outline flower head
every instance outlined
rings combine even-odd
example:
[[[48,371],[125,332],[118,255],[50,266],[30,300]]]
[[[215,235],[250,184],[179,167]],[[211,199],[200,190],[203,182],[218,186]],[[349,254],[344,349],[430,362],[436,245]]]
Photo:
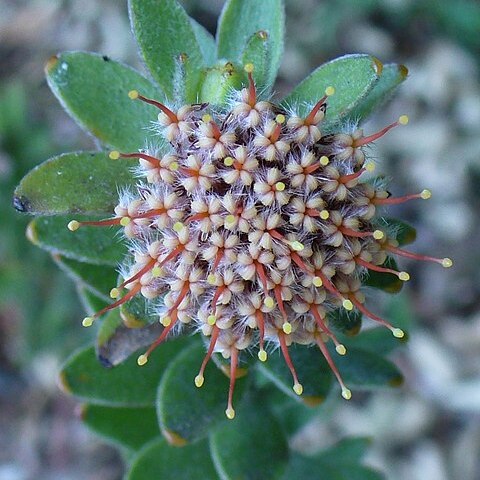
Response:
[[[123,199],[116,208],[114,217],[96,222],[69,222],[70,231],[85,225],[117,225],[124,228],[126,237],[133,240],[135,254],[129,262],[124,281],[112,290],[111,295],[116,301],[93,316],[83,320],[86,327],[96,318],[139,294],[152,301],[164,297],[158,320],[165,326],[162,334],[138,360],[139,365],[145,365],[151,352],[179,326],[189,324],[210,339],[207,353],[194,382],[200,388],[204,382],[204,371],[210,357],[217,352],[230,361],[230,385],[226,415],[234,418],[233,395],[240,351],[257,348],[259,361],[267,361],[267,343],[280,348],[293,379],[293,390],[300,396],[304,387],[287,350],[292,343],[317,344],[340,384],[343,398],[349,399],[351,395],[325,345],[326,341],[332,341],[339,356],[346,354],[346,348],[338,340],[328,324],[327,314],[336,309],[356,310],[389,329],[395,337],[403,338],[404,332],[365,307],[361,281],[366,270],[389,273],[404,281],[410,280],[408,273],[383,266],[389,254],[436,262],[448,268],[452,260],[420,256],[400,248],[394,237],[381,229],[377,213],[379,208],[417,198],[429,199],[430,191],[398,198],[391,197],[387,190],[362,180],[374,167],[366,158],[365,146],[379,138],[392,128],[408,121],[406,115],[373,135],[365,136],[361,129],[324,135],[321,122],[328,113],[328,97],[335,92],[330,86],[305,118],[295,114],[287,116],[280,107],[266,101],[259,101],[252,75],[253,65],[245,67],[250,83],[237,94],[229,112],[208,111],[208,105],[186,105],[174,110],[135,91],[128,93],[132,100],[141,100],[159,108],[158,128],[170,147],[166,152],[111,153],[110,158],[137,158],[145,180],[137,185],[137,191]]]

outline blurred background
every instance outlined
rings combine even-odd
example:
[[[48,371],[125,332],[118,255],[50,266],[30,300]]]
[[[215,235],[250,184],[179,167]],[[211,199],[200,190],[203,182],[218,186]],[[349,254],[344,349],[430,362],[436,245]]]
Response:
[[[480,224],[477,210],[480,206],[480,4],[473,0],[287,0],[287,33],[285,52],[276,91],[284,94],[320,63],[346,53],[371,53],[385,62],[405,63],[411,74],[394,99],[366,124],[366,132],[373,132],[406,113],[411,117],[409,126],[396,129],[376,143],[374,152],[381,162],[377,170],[393,180],[390,190],[397,195],[431,189],[434,195],[428,202],[416,201],[394,209],[391,213],[412,223],[419,232],[414,251],[454,259],[454,268],[447,270],[425,263],[401,261],[401,265],[413,275],[403,292],[392,299],[372,292],[373,300],[391,320],[401,318],[410,325],[410,342],[394,356],[407,379],[402,389],[366,395],[319,411],[319,417],[294,439],[294,448],[313,451],[346,435],[371,435],[373,444],[367,461],[393,480],[480,480],[480,248]],[[28,219],[12,210],[12,190],[26,172],[48,157],[66,151],[95,148],[94,142],[67,116],[48,89],[43,74],[43,64],[54,53],[65,50],[87,50],[100,52],[142,69],[129,27],[125,0],[0,0],[0,480],[115,480],[121,478],[123,467],[119,454],[85,429],[77,418],[75,402],[58,392],[55,373],[68,353],[88,340],[80,324],[83,313],[72,284],[56,269],[48,255],[29,244],[24,234]],[[186,0],[182,2],[190,13],[214,33],[222,0]]]

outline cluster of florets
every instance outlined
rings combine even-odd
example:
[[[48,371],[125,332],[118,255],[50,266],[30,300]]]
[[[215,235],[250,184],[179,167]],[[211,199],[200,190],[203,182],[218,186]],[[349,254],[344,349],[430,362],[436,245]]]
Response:
[[[114,304],[83,321],[86,327],[109,309],[119,306],[138,294],[157,304],[159,320],[164,327],[162,334],[138,360],[139,365],[145,364],[151,351],[185,323],[211,338],[206,357],[195,380],[197,387],[203,386],[205,366],[213,353],[218,352],[231,361],[227,417],[234,418],[232,400],[239,352],[258,347],[259,361],[266,361],[268,346],[279,347],[292,374],[294,391],[300,395],[302,387],[287,349],[292,343],[317,344],[340,383],[344,399],[352,394],[344,384],[325,344],[329,339],[334,343],[338,354],[344,355],[346,350],[329,328],[327,314],[337,309],[357,310],[390,329],[394,336],[401,338],[404,332],[367,310],[361,289],[363,275],[369,270],[393,274],[407,282],[409,274],[382,266],[390,254],[435,261],[446,267],[451,266],[451,260],[421,257],[400,249],[396,240],[380,228],[376,213],[379,206],[398,203],[415,198],[429,198],[429,191],[393,199],[385,189],[360,179],[375,166],[365,158],[364,147],[397,125],[408,122],[406,115],[373,136],[365,136],[360,129],[323,136],[321,125],[327,110],[327,98],[335,92],[330,86],[305,118],[267,101],[259,100],[252,76],[252,65],[246,65],[249,85],[235,94],[228,111],[211,110],[208,104],[193,104],[171,109],[134,91],[129,92],[130,98],[146,102],[160,109],[157,126],[168,147],[131,153],[110,152],[110,158],[139,158],[139,172],[146,179],[137,185],[136,192],[123,195],[113,218],[85,225],[121,225],[132,246],[132,254],[122,271],[125,280],[111,291]],[[74,231],[82,224],[73,220],[68,227]]]

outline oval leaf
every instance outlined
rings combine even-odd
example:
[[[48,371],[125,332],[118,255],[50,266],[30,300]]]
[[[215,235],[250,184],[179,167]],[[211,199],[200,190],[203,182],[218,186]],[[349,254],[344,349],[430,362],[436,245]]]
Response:
[[[348,336],[352,336],[357,334],[360,330],[362,323],[362,314],[357,310],[348,311],[343,308],[339,308],[327,314],[328,324],[331,328],[337,332],[342,333]]]
[[[335,362],[342,376],[345,383],[349,388],[366,389],[381,387],[393,387],[401,385],[403,381],[403,376],[397,367],[390,361],[372,352],[353,347],[348,350],[346,355],[336,357]]]
[[[131,172],[132,162],[123,160],[113,161],[104,153],[96,153],[81,152],[64,154],[50,159],[30,171],[22,180],[14,193],[14,205],[21,205],[21,211],[37,215],[48,215],[73,213],[94,214],[111,214],[118,203],[118,191],[129,185],[135,184],[135,180]]]
[[[415,314],[413,311],[413,307],[412,302],[406,291],[402,294],[394,297],[390,299],[386,309],[386,315],[393,324],[405,330],[409,330],[416,321]]]
[[[110,302],[92,292],[92,291],[81,285],[77,286],[77,292],[79,296],[80,301],[87,315],[92,315],[106,307]]]
[[[146,326],[153,323],[158,323],[159,316],[152,307],[152,302],[141,295],[137,295],[120,307],[120,313],[125,324],[126,325],[134,328]],[[159,306],[162,298],[158,297],[155,304],[155,308]]]
[[[328,98],[328,105],[325,119],[321,124],[322,131],[328,132],[331,128],[344,120],[360,103],[372,89],[377,82],[382,69],[382,64],[375,58],[369,55],[358,54],[342,56],[324,64],[316,69],[297,86],[282,102],[286,106],[293,106],[301,116],[306,116],[314,105],[324,94],[326,88],[332,86],[335,90],[335,94]]]
[[[269,408],[281,424],[284,431],[289,438],[294,436],[300,429],[313,420],[319,413],[318,409],[312,408],[298,402],[278,389],[272,389],[269,381],[267,386],[261,390],[260,394],[265,397],[264,403],[269,404]]]
[[[211,459],[208,444],[205,440],[200,442],[180,448],[169,446],[164,439],[160,439],[153,442],[143,448],[133,460],[129,471],[126,476],[126,480],[190,480],[194,479],[209,480],[218,480],[213,463]]]
[[[96,54],[80,52],[66,52],[51,58],[46,65],[47,80],[50,88],[70,115],[85,129],[105,144],[120,150],[130,151],[145,147],[147,135],[145,130],[151,120],[155,120],[158,112],[155,108],[139,101],[132,101],[127,95],[129,91],[134,89],[140,91],[143,95],[160,99],[164,98],[162,92],[148,80],[129,67]]]
[[[289,480],[294,478],[303,479],[334,480],[384,480],[384,476],[370,468],[362,466],[356,463],[347,463],[340,461],[333,464],[327,463],[314,457],[307,457],[294,455],[283,478],[285,480]],[[334,456],[331,461],[334,462]]]
[[[332,376],[328,367],[319,349],[315,347],[308,348],[303,345],[293,345],[288,349],[293,363],[296,368],[299,380],[303,387],[303,394],[298,397],[292,389],[293,382],[291,374],[284,360],[279,351],[272,353],[265,363],[258,362],[257,368],[271,380],[274,384],[288,395],[300,401],[309,406],[316,406],[324,400],[330,390],[332,383]]]
[[[334,465],[341,462],[348,463],[355,463],[360,462],[367,453],[367,448],[371,445],[371,440],[367,437],[354,437],[350,438],[346,438],[341,440],[332,446],[314,455],[317,460],[332,464]]]
[[[404,65],[392,64],[386,64],[383,67],[379,81],[374,86],[364,99],[353,110],[349,116],[355,122],[361,123],[366,119],[378,108],[388,101],[398,87],[408,76],[408,70]]]
[[[363,331],[358,335],[351,339],[345,339],[344,342],[349,352],[351,347],[372,352],[373,353],[381,352],[383,355],[387,355],[395,349],[405,344],[408,340],[408,335],[406,334],[403,338],[399,339],[393,336],[390,330],[383,327],[375,327]],[[396,327],[399,324],[395,323]]]
[[[244,70],[230,62],[219,62],[218,64],[205,70],[200,95],[200,100],[203,102],[207,102],[216,105],[224,104],[231,94],[233,89],[241,88],[242,82],[245,78],[245,74]]]
[[[261,397],[242,405],[236,417],[237,421],[223,424],[211,434],[210,439],[211,453],[218,472],[222,480],[261,480],[265,479],[274,480],[280,478],[285,470],[289,454],[287,440],[280,424],[261,402]]]
[[[250,63],[254,65],[254,70],[252,74],[256,84],[263,92],[263,86],[267,85],[267,90],[268,92],[269,72],[269,63],[268,65],[269,57],[269,44],[268,33],[264,31],[258,31],[249,40],[242,55],[242,64],[245,65]]]
[[[108,406],[150,406],[155,404],[157,387],[166,367],[184,347],[184,339],[174,339],[161,345],[154,351],[146,365],[139,367],[135,357],[130,358],[120,365],[108,369],[100,363],[97,357],[93,346],[82,349],[71,356],[66,362],[60,374],[60,384],[66,392],[90,403],[100,404]]]
[[[396,239],[400,246],[412,243],[416,240],[416,229],[407,223],[403,221],[397,219],[389,218],[382,217],[380,224],[380,228],[386,230],[390,236]]]
[[[113,314],[107,315],[103,321],[98,331],[97,338],[97,355],[102,364],[108,367],[114,366],[120,364],[132,354],[139,349],[151,345],[161,334],[164,328],[158,322],[144,327],[134,328],[126,325],[118,311],[114,311]]]
[[[217,38],[218,50],[217,57],[232,61],[239,62],[252,36],[261,31],[265,32],[268,38],[266,57],[267,61],[265,72],[265,83],[269,86],[273,85],[280,64],[283,51],[283,43],[285,18],[283,0],[278,0],[227,0],[220,16],[217,31]]]
[[[148,442],[156,437],[160,437],[160,433],[156,416],[156,411],[154,407],[139,407],[135,408],[121,407],[107,407],[99,405],[83,405],[81,412],[81,419],[91,430],[118,446],[126,448],[130,450],[138,450]]]
[[[81,262],[64,257],[60,255],[54,255],[53,258],[57,265],[70,277],[75,281],[80,283],[96,295],[110,303],[111,299],[109,293],[112,287],[116,284],[118,275],[115,268],[104,265],[97,265]]]
[[[39,217],[31,221],[27,228],[27,237],[36,245],[54,254],[59,254],[77,261],[103,265],[117,266],[128,251],[118,234],[118,229],[110,227],[85,227],[73,232],[67,230],[67,224],[73,218],[69,217],[56,216],[54,217]],[[79,216],[77,220],[84,220]]]
[[[204,66],[203,53],[197,40],[198,30],[193,27],[189,17],[185,11],[176,0],[129,0],[129,7],[131,24],[145,62],[152,75],[170,99],[174,99],[193,102],[197,101],[201,72]],[[184,95],[180,92],[184,89]]]
[[[229,387],[229,378],[210,361],[205,371],[205,381],[202,388],[197,388],[193,382],[205,355],[204,346],[196,344],[190,347],[170,363],[159,386],[157,401],[158,416],[163,435],[173,443],[181,445],[205,437],[214,426],[226,419],[225,412]],[[234,402],[237,403],[245,387],[246,379],[242,378],[236,381]]]
[[[190,22],[192,27],[195,34],[196,39],[199,46],[203,55],[205,65],[209,66],[215,63],[216,57],[216,45],[215,40],[211,33],[205,28],[200,24],[190,17]]]
[[[398,293],[402,289],[404,282],[395,275],[390,273],[379,272],[374,270],[368,270],[362,280],[362,283],[367,286],[383,290],[389,293]],[[398,271],[398,266],[394,258],[388,256],[386,260],[380,267],[392,269]]]

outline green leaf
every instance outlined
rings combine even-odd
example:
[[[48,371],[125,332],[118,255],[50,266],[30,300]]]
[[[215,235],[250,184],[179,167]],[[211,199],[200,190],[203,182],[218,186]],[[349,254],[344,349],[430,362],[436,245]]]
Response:
[[[54,216],[56,217],[38,217],[31,221],[27,228],[27,236],[32,243],[49,252],[79,261],[99,265],[117,266],[122,260],[126,253],[127,249],[118,233],[118,228],[106,227],[83,227],[73,233],[66,228],[71,217]],[[78,220],[84,220],[78,216]]]
[[[364,330],[354,338],[342,338],[343,343],[349,348],[352,347],[357,349],[364,350],[377,354],[387,355],[397,348],[405,345],[408,341],[408,333],[405,333],[404,337],[400,338],[394,337],[389,329],[380,326]],[[412,324],[412,314],[408,299],[404,291],[403,293],[391,298],[388,304],[386,318],[396,327],[400,328],[405,331],[411,328]]]
[[[383,290],[389,293],[398,293],[402,289],[404,282],[395,275],[390,273],[379,272],[369,269],[363,278],[362,282],[364,285]],[[382,265],[383,268],[393,269],[398,271],[398,265],[393,257],[387,257],[386,261]]]
[[[213,432],[210,437],[211,452],[215,466],[222,480],[261,480],[266,479],[273,480],[281,478],[286,466],[289,454],[287,440],[280,424],[262,402],[262,398],[255,398],[242,404],[236,416],[236,422],[229,422],[222,425]]]
[[[92,292],[92,291],[81,285],[78,285],[77,290],[79,297],[81,303],[88,315],[92,315],[106,307],[110,302],[105,300],[102,296],[102,298]]]
[[[197,478],[203,480],[218,480],[218,476],[216,472],[210,456],[209,447],[207,441],[202,441],[180,448],[170,446],[163,438],[152,442],[144,447],[132,461],[130,469],[126,476],[126,480],[191,480]]]
[[[299,402],[288,395],[285,395],[283,391],[271,388],[271,382],[268,382],[268,385],[260,391],[260,395],[263,395],[263,402],[269,405],[270,410],[274,413],[288,437],[292,437],[302,428],[308,423],[312,421],[315,416],[319,415],[319,409],[309,407]]]
[[[190,18],[191,25],[195,34],[196,39],[199,46],[202,52],[205,65],[211,65],[215,63],[216,57],[216,45],[215,40],[213,36],[207,29],[197,22],[192,18]]]
[[[266,85],[268,85],[269,79],[268,63],[269,59],[269,44],[268,33],[261,31],[252,35],[247,44],[242,54],[242,66],[250,63],[254,65],[254,70],[252,74],[254,78],[256,85],[261,88]]]
[[[180,445],[197,440],[206,436],[212,428],[222,421],[226,421],[225,412],[229,387],[229,378],[210,361],[205,371],[205,381],[202,388],[196,388],[194,379],[199,370],[205,355],[205,346],[196,344],[190,347],[170,363],[162,378],[158,391],[157,404],[158,416],[163,435],[175,444]],[[240,378],[236,380],[234,402],[237,403],[242,395],[246,382],[246,378]]]
[[[354,437],[342,439],[334,445],[320,452],[313,457],[320,461],[334,465],[340,463],[359,463],[366,454],[367,449],[371,443],[371,439],[367,437]]]
[[[391,236],[396,239],[400,246],[412,243],[416,240],[416,229],[407,223],[403,221],[397,219],[381,217],[380,221],[380,225],[378,226],[382,229],[385,229],[389,236]]]
[[[334,331],[342,333],[348,336],[352,336],[357,334],[361,328],[362,322],[362,314],[357,310],[348,311],[343,308],[339,308],[332,311],[327,314],[328,324]]]
[[[159,316],[152,309],[152,302],[141,295],[138,295],[133,298],[121,306],[120,309],[122,317],[126,325],[132,327],[142,327],[154,323],[158,323]],[[156,298],[156,302],[160,300],[160,298]],[[161,304],[160,303],[155,303],[156,306]]]
[[[184,346],[184,339],[173,339],[162,344],[151,355],[148,363],[140,368],[135,357],[131,357],[120,365],[110,368],[102,365],[97,357],[93,346],[88,347],[74,353],[66,362],[60,374],[60,382],[63,389],[68,393],[86,402],[108,406],[124,406],[128,407],[141,406],[153,406],[155,402],[157,387],[166,367],[182,350]]]
[[[355,463],[345,463],[340,461],[335,464],[326,463],[314,457],[306,457],[295,454],[292,459],[283,478],[284,480],[297,479],[307,479],[309,478],[317,480],[383,480],[384,476],[370,468],[359,465]]]
[[[120,150],[132,151],[145,147],[147,135],[145,129],[151,120],[155,120],[158,112],[155,108],[140,101],[132,101],[127,95],[130,90],[134,89],[146,96],[162,99],[163,95],[159,89],[133,69],[105,57],[96,54],[80,52],[68,52],[51,57],[46,66],[47,81],[50,87],[69,114],[84,128],[105,144]]]
[[[393,324],[405,330],[411,329],[415,321],[415,315],[413,311],[411,300],[407,292],[403,292],[403,293],[390,299],[386,309],[386,315]]]
[[[83,405],[81,412],[81,419],[90,429],[104,438],[119,446],[132,450],[138,450],[149,441],[160,436],[156,415],[156,411],[154,407],[139,407],[135,408],[121,407],[107,407],[99,405]]]
[[[237,62],[242,61],[242,55],[254,35],[261,31],[265,33],[268,38],[264,79],[265,84],[269,86],[273,85],[280,64],[283,51],[283,43],[285,18],[283,0],[278,0],[227,0],[219,20],[217,31],[218,57]]]
[[[401,373],[393,363],[377,354],[364,350],[353,347],[348,349],[346,355],[342,356],[337,355],[335,359],[335,363],[342,376],[345,383],[349,388],[366,389],[389,386],[393,387],[401,385],[403,381],[403,377]]]
[[[97,336],[97,356],[105,366],[113,366],[118,365],[139,349],[150,345],[159,337],[164,328],[158,322],[144,327],[133,326],[126,323],[118,310],[116,310],[111,314],[107,315],[101,324]]]
[[[185,96],[184,101],[195,102],[197,99],[202,70],[204,66],[203,51],[197,40],[198,28],[193,26],[188,15],[176,0],[129,0],[129,7],[131,24],[145,62],[153,77],[163,89],[169,99],[179,97],[179,89],[185,88]]]
[[[110,312],[103,320],[101,323],[97,333],[97,351],[99,357],[102,358],[102,364],[104,361],[103,357],[98,349],[111,340],[116,334],[118,329],[125,326],[122,318],[120,314],[118,308]],[[108,361],[107,364],[112,365],[114,363]],[[136,329],[127,329],[133,331]]]
[[[336,93],[328,98],[328,105],[325,119],[321,125],[322,131],[327,132],[347,118],[368,94],[378,81],[382,66],[378,59],[369,55],[355,54],[337,58],[317,68],[296,87],[282,102],[286,106],[294,106],[300,115],[306,116],[314,105],[324,94],[326,88],[332,86]]]
[[[56,263],[60,268],[64,272],[75,281],[80,283],[92,292],[103,299],[112,302],[109,294],[110,290],[116,285],[118,274],[114,268],[103,265],[97,265],[76,261],[60,255],[54,255],[53,257]]]
[[[407,334],[401,339],[394,337],[389,329],[382,327],[375,327],[363,331],[358,335],[351,339],[345,339],[344,342],[348,350],[352,347],[378,354],[387,355],[397,348],[404,344],[409,339]],[[396,322],[394,326],[400,326]]]
[[[258,362],[258,357],[249,351],[243,351],[239,353],[238,360],[238,364],[237,375],[241,376],[247,373],[249,369],[254,367]],[[230,369],[230,359],[225,359],[221,354],[217,352],[212,355],[211,359],[216,366],[220,369],[228,376]],[[207,336],[202,338],[206,350],[207,350],[210,342],[210,340]]]
[[[270,355],[265,363],[258,363],[257,368],[264,374],[279,388],[287,394],[309,406],[316,406],[324,400],[330,390],[332,383],[332,377],[329,368],[320,351],[317,347],[313,347],[309,348],[303,345],[299,345],[293,344],[289,349],[290,356],[298,374],[299,381],[303,387],[303,395],[297,396],[292,389],[293,381],[292,376],[280,352],[276,351]]]
[[[220,61],[214,66],[205,70],[200,95],[200,100],[215,105],[222,105],[231,94],[232,90],[240,88],[245,77],[244,69],[230,62],[224,62]]]
[[[408,70],[404,65],[392,64],[386,64],[383,67],[379,81],[374,86],[372,90],[367,95],[350,114],[349,118],[356,122],[361,123],[370,116],[372,112],[388,101],[398,87],[408,76]]]
[[[111,214],[118,203],[118,190],[136,183],[131,170],[133,162],[126,160],[111,161],[105,153],[78,152],[64,154],[50,159],[30,171],[22,180],[14,193],[14,204],[20,211],[37,215],[48,215],[73,213],[94,214]]]

